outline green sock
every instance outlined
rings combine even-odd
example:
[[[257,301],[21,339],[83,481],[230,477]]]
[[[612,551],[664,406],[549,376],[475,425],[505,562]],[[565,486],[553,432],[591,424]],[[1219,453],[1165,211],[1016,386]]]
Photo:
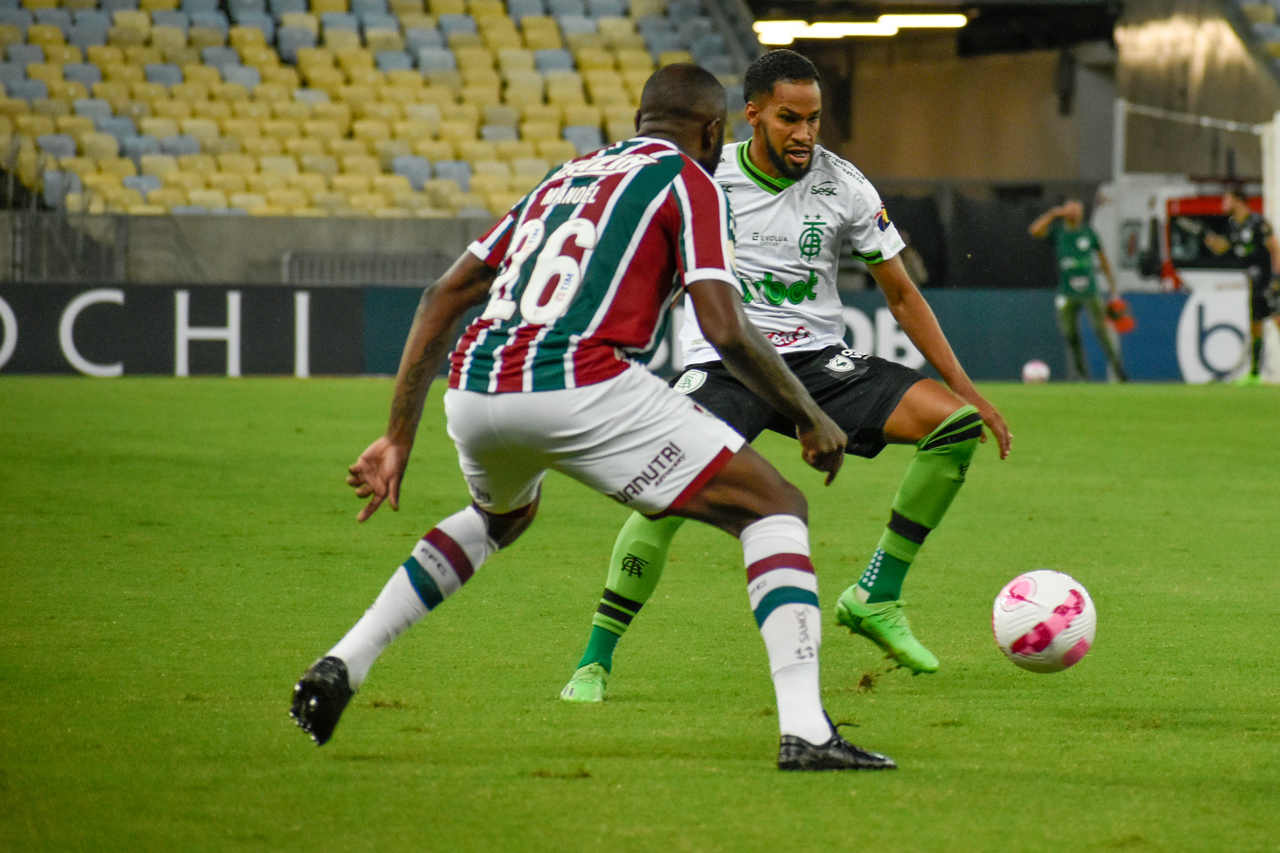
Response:
[[[598,662],[611,673],[613,650],[635,616],[656,588],[665,565],[670,544],[684,519],[677,517],[669,517],[654,521],[634,512],[624,524],[616,539],[611,557],[607,583],[592,621],[593,625],[579,667]]]
[[[941,521],[963,482],[981,435],[982,423],[975,407],[966,405],[956,411],[920,442],[893,502],[890,520],[878,543],[877,548],[857,585],[865,593],[867,602],[874,603],[900,598],[904,578],[926,537]]]

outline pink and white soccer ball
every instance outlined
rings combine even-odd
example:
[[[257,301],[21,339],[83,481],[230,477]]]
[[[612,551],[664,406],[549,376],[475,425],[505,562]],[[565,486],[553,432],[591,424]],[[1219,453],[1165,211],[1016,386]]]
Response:
[[[1001,588],[993,603],[992,626],[997,645],[1008,658],[1020,667],[1034,672],[1047,673],[1067,669],[1084,657],[1093,644],[1096,630],[1096,609],[1085,587],[1066,573],[1040,568],[1020,575]]]
[[[1033,359],[1026,362],[1022,368],[1022,379],[1024,383],[1040,383],[1047,382],[1050,377],[1050,369],[1047,363],[1042,360],[1037,359]]]

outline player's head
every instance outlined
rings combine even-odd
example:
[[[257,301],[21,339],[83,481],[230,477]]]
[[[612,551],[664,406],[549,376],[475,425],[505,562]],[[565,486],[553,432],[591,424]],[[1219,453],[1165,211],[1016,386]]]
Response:
[[[662,67],[652,75],[644,85],[636,118],[636,133],[669,139],[713,175],[719,161],[723,144],[726,109],[724,88],[710,72],[694,64],[679,63]]]
[[[1232,183],[1227,185],[1223,192],[1223,209],[1228,215],[1243,218],[1248,215],[1249,209],[1243,186],[1237,183]]]
[[[819,129],[821,113],[821,93],[819,73],[813,63],[805,57],[791,50],[777,49],[766,53],[751,63],[744,76],[745,115],[753,130],[752,152],[764,154],[780,176],[795,180],[802,178],[812,165],[812,156]]]
[[[1069,198],[1063,203],[1064,214],[1064,218],[1070,226],[1074,227],[1079,225],[1084,220],[1084,208],[1083,204],[1079,199]]]

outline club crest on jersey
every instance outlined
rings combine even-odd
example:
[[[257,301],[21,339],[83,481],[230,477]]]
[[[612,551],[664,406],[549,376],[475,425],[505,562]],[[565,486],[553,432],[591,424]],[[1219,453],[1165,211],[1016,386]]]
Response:
[[[684,372],[679,378],[672,388],[677,392],[685,395],[690,394],[699,389],[706,381],[707,375],[704,371],[696,369],[692,369]]]
[[[798,247],[802,256],[806,260],[813,260],[822,251],[822,227],[826,224],[821,218],[804,219],[804,228],[801,232],[798,239]]]
[[[887,230],[891,223],[886,207],[882,206],[876,216],[876,223],[879,230],[883,231]]]

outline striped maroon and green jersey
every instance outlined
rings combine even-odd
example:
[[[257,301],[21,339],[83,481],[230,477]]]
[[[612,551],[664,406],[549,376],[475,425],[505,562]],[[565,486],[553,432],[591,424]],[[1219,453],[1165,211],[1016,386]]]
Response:
[[[672,302],[690,282],[712,279],[740,288],[734,272],[730,216],[723,192],[704,169],[666,141],[639,136],[566,163],[548,176],[468,250],[498,271],[484,312],[466,328],[451,357],[449,387],[488,393],[554,390],[595,384],[620,374],[633,361],[645,362],[661,339]]]

